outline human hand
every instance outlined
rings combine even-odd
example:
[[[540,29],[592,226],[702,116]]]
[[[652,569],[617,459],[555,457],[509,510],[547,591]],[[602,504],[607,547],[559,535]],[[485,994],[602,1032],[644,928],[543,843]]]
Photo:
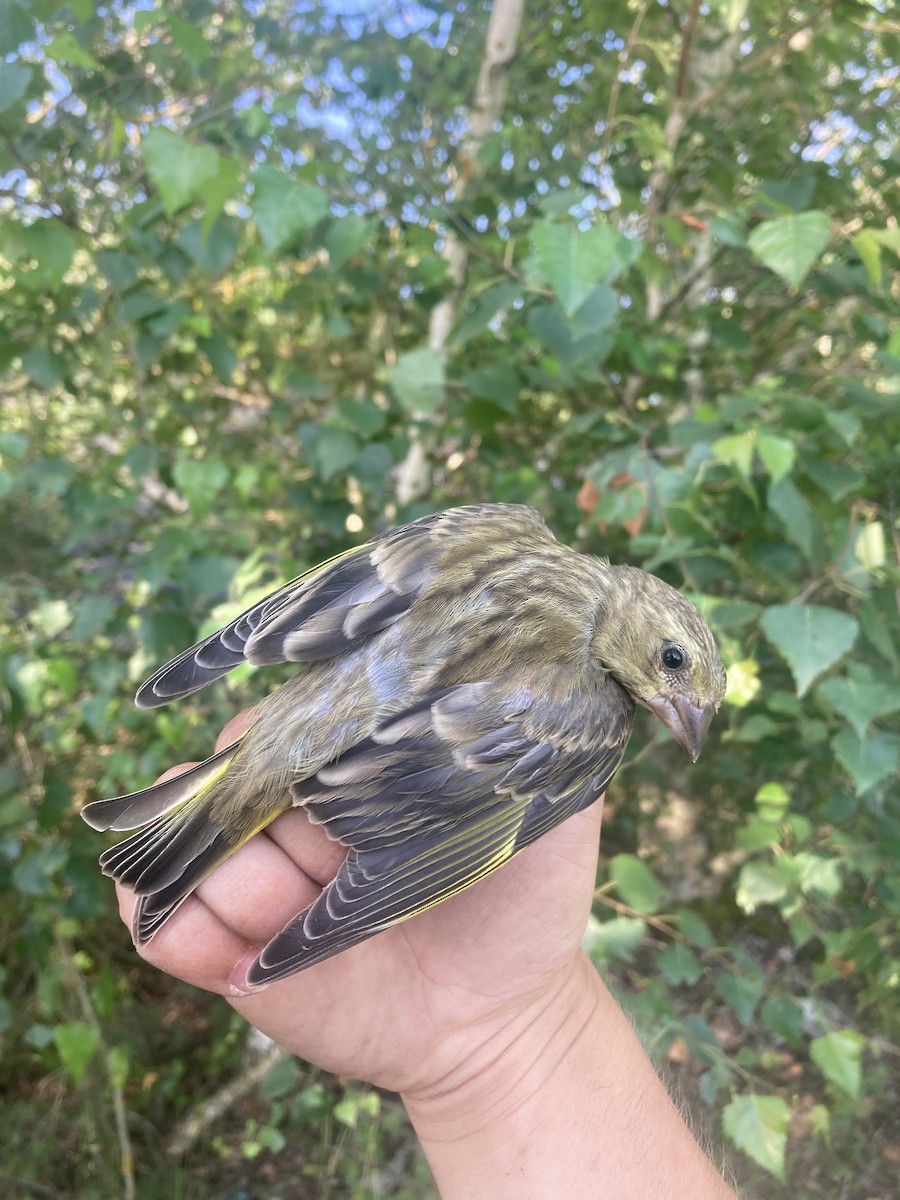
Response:
[[[597,803],[547,834],[501,869],[464,892],[304,972],[250,994],[246,994],[246,972],[261,947],[317,895],[336,872],[346,852],[296,808],[280,816],[212,873],[141,951],[146,960],[178,978],[223,995],[252,1024],[297,1055],[334,1073],[368,1081],[414,1099],[461,1086],[537,1016],[565,1003],[585,968],[580,946],[595,883],[602,805]],[[237,715],[219,735],[217,749],[232,742],[252,724],[252,710]],[[119,887],[121,917],[130,924],[134,903],[133,892]]]
[[[579,948],[595,882],[602,806],[599,802],[558,826],[484,881],[427,911],[292,977],[246,995],[246,972],[262,945],[333,878],[346,852],[296,809],[283,814],[212,873],[140,952],[149,962],[191,983],[222,994],[248,1021],[295,1054],[327,1070],[400,1092],[445,1200],[491,1195],[496,1200],[540,1200],[559,1195],[585,1200],[601,1195],[640,1200],[650,1195],[692,1196],[697,1200],[738,1200],[696,1144],[651,1066],[628,1020]],[[229,744],[252,723],[252,713],[242,713],[223,730],[217,746]],[[119,888],[120,910],[128,923],[135,905],[132,892]]]

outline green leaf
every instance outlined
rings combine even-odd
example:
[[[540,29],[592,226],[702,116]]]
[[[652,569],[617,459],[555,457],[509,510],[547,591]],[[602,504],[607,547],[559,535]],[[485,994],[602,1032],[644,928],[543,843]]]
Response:
[[[813,894],[826,899],[832,899],[840,892],[843,882],[839,863],[836,858],[801,850],[792,858],[799,873],[799,886],[805,895]]]
[[[853,445],[862,430],[862,422],[857,413],[847,410],[828,409],[825,414],[826,423],[840,436],[847,446]],[[839,466],[843,464],[824,463],[820,464],[810,463],[807,467],[811,474],[815,466]]]
[[[202,238],[208,237],[215,223],[220,216],[227,202],[234,194],[240,182],[243,171],[242,164],[236,159],[220,154],[217,172],[203,187],[202,198],[206,211],[202,224]]]
[[[345,216],[334,219],[325,238],[325,244],[328,251],[331,269],[338,272],[351,256],[366,245],[373,237],[373,227],[370,221],[351,212]]]
[[[804,1021],[804,1007],[791,997],[777,993],[766,998],[760,1011],[760,1019],[765,1027],[793,1046],[799,1045],[803,1037]]]
[[[722,1055],[721,1046],[715,1032],[702,1016],[696,1013],[690,1013],[681,1022],[681,1029],[691,1055],[700,1063],[707,1066],[711,1066],[721,1061]]]
[[[684,984],[693,985],[703,976],[703,969],[696,955],[684,943],[674,943],[661,951],[657,958],[658,965],[666,979],[674,986]]]
[[[851,1030],[834,1031],[810,1042],[810,1057],[830,1082],[855,1100],[860,1098],[862,1085],[861,1058],[865,1042],[861,1035]]]
[[[529,311],[527,320],[528,328],[535,334],[542,346],[562,364],[568,364],[574,360],[574,352],[572,339],[564,317],[557,305],[539,305]]]
[[[608,328],[616,322],[619,314],[619,294],[615,289],[605,284],[599,284],[591,290],[570,321],[569,326],[573,338],[576,342],[596,337],[599,332]]]
[[[508,364],[498,363],[468,372],[463,377],[462,382],[473,394],[488,400],[510,413],[515,413],[518,408],[519,395],[522,388],[522,380],[517,371]]]
[[[851,777],[857,794],[862,795],[897,771],[900,766],[900,738],[891,734],[871,732],[861,739],[851,729],[844,729],[835,735],[831,743],[838,761]]]
[[[50,895],[59,887],[54,877],[67,860],[67,852],[62,846],[50,843],[37,846],[17,862],[12,875],[14,886],[23,896],[38,897]],[[45,689],[45,679],[41,678],[36,689],[43,700]],[[19,683],[27,689],[28,681],[24,671],[19,671]]]
[[[433,414],[443,402],[445,380],[443,361],[437,352],[428,348],[420,348],[400,355],[396,363],[388,372],[390,385],[399,402],[410,413]]]
[[[167,215],[172,215],[198,196],[219,171],[220,156],[213,147],[192,142],[161,126],[154,126],[142,136],[141,147],[150,178],[158,192]]]
[[[137,276],[140,266],[140,260],[133,255],[118,250],[104,249],[96,253],[96,262],[99,269],[105,276],[112,288],[120,293],[133,283]]]
[[[29,612],[29,621],[49,639],[54,639],[72,622],[73,616],[72,610],[67,600],[45,600]]]
[[[385,492],[394,461],[392,454],[385,444],[380,442],[365,445],[353,464],[353,473],[360,483],[381,494]]]
[[[646,922],[635,917],[617,916],[612,920],[602,922],[592,915],[589,919],[582,942],[585,952],[596,962],[604,962],[614,959],[630,962],[646,937],[647,929]]]
[[[181,235],[180,244],[185,253],[205,271],[210,275],[217,276],[225,272],[231,265],[236,255],[239,242],[237,229],[231,221],[220,216],[213,221],[208,230],[203,228],[203,221],[193,221],[185,227]]]
[[[781,1097],[751,1095],[735,1096],[723,1111],[723,1126],[726,1134],[735,1145],[761,1166],[779,1179],[784,1179],[784,1161],[790,1115],[788,1105]]]
[[[783,820],[790,806],[790,796],[784,786],[777,782],[771,781],[762,785],[757,791],[754,797],[754,801],[760,815],[765,821],[779,823]]]
[[[851,237],[851,241],[859,256],[866,270],[870,282],[876,289],[881,287],[883,272],[881,253],[881,244],[875,231],[864,229]]]
[[[87,1066],[99,1047],[100,1043],[100,1031],[93,1025],[80,1020],[54,1025],[53,1030],[53,1039],[64,1067],[75,1083],[80,1084],[85,1074]]]
[[[102,70],[101,65],[95,57],[79,43],[73,33],[63,30],[53,37],[44,49],[47,58],[64,65],[80,67],[87,70]]]
[[[815,546],[819,529],[818,523],[804,497],[791,478],[783,478],[778,482],[770,485],[768,493],[768,505],[782,523],[790,540],[800,547],[808,561],[813,561],[815,557]]]
[[[830,222],[827,213],[813,210],[805,213],[785,215],[762,223],[751,232],[748,241],[751,250],[756,257],[791,286],[798,287],[827,244],[830,231]]]
[[[712,218],[710,222],[710,234],[724,244],[735,247],[745,247],[747,243],[747,237],[743,222],[735,216],[730,214],[722,214]]]
[[[769,209],[791,210],[796,214],[805,210],[814,193],[816,181],[815,176],[807,170],[801,170],[789,177],[762,181],[760,187],[760,194]]]
[[[884,526],[880,521],[871,520],[865,523],[859,531],[854,546],[854,557],[867,572],[877,572],[885,566],[887,561],[886,542]]]
[[[0,431],[0,462],[4,458],[11,460],[19,460],[25,457],[28,449],[29,441],[28,435],[21,431]]]
[[[748,8],[749,0],[716,0],[716,6],[723,18],[725,27],[729,33],[734,33],[739,29]]]
[[[650,913],[657,911],[665,895],[665,890],[642,860],[631,854],[620,854],[613,857],[609,865],[610,876],[625,903],[639,912]]]
[[[337,403],[338,410],[343,420],[363,438],[368,440],[384,429],[387,420],[386,411],[371,401],[358,401],[346,398],[340,398]]]
[[[487,329],[499,313],[508,311],[521,297],[523,288],[517,283],[506,280],[484,290],[473,305],[469,303],[460,313],[463,318],[451,334],[448,344],[454,346],[461,345],[471,338]]]
[[[813,681],[851,649],[859,632],[856,620],[840,610],[818,605],[788,605],[773,605],[764,611],[760,624],[767,638],[787,662],[794,677],[798,696],[803,696]]]
[[[0,0],[0,56],[15,53],[21,44],[32,40],[35,32],[32,18],[27,14],[30,7],[26,0],[19,4],[16,0]]]
[[[290,1056],[286,1056],[277,1061],[266,1074],[259,1087],[260,1094],[265,1100],[270,1101],[277,1099],[296,1089],[298,1081],[301,1076],[301,1071],[297,1060]]]
[[[0,114],[8,109],[25,95],[32,77],[32,72],[31,68],[17,62],[4,62],[0,71]]]
[[[183,459],[176,463],[172,472],[178,490],[187,500],[195,514],[202,516],[210,512],[218,496],[228,481],[230,472],[226,463],[220,459],[210,458],[206,459]]]
[[[165,311],[168,307],[168,302],[162,294],[154,291],[140,290],[131,293],[123,299],[120,306],[122,315],[127,321],[138,322],[150,315]]]
[[[18,266],[17,279],[21,286],[31,292],[54,289],[60,285],[72,262],[78,242],[70,231],[53,219],[36,221],[21,232],[19,243],[13,251],[13,260]]]
[[[117,610],[117,601],[110,596],[92,594],[77,602],[75,609],[75,618],[72,628],[72,635],[75,641],[82,643],[94,638],[110,624]]]
[[[313,228],[328,213],[329,201],[327,193],[315,185],[300,183],[271,166],[265,164],[252,174],[253,193],[251,204],[252,213],[266,250],[273,255],[301,232]]]
[[[709,926],[705,920],[691,909],[684,908],[678,910],[675,914],[677,925],[680,931],[688,940],[704,949],[712,949],[716,943]]]
[[[230,383],[237,365],[238,359],[233,348],[223,336],[217,334],[209,338],[198,339],[198,347],[205,353],[216,376],[225,383]]]
[[[669,169],[673,163],[673,151],[667,139],[665,130],[660,120],[655,120],[646,113],[634,119],[632,128],[630,132],[636,146],[642,155],[663,164]]]
[[[51,389],[65,377],[66,371],[66,361],[62,356],[40,345],[27,351],[22,356],[22,368],[29,377],[40,387],[46,390]]]
[[[900,670],[900,663],[891,633],[892,624],[886,620],[884,615],[871,600],[866,600],[860,606],[860,621],[864,637],[873,646],[886,662],[891,664],[894,670]]]
[[[763,464],[770,476],[773,484],[776,484],[791,472],[796,458],[796,448],[793,442],[785,438],[762,432],[757,439],[756,447]]]
[[[155,313],[146,320],[146,327],[154,336],[160,339],[166,339],[177,329],[181,327],[185,319],[190,313],[190,309],[184,301],[178,301]]]
[[[862,478],[859,472],[847,465],[824,461],[803,463],[805,472],[825,494],[831,501],[836,501],[851,493],[861,485]]]
[[[835,712],[851,724],[860,739],[864,738],[872,721],[900,710],[900,691],[895,683],[877,677],[869,666],[859,663],[850,662],[846,678],[834,677],[827,680],[818,687],[818,693]]]
[[[332,425],[324,425],[321,430],[315,446],[315,454],[322,476],[326,481],[347,470],[355,460],[361,449],[361,442],[352,432],[340,426]]]
[[[751,1024],[757,1006],[762,998],[765,988],[765,980],[761,973],[753,975],[731,972],[721,975],[718,981],[718,990],[735,1013],[742,1025],[746,1027]]]
[[[173,41],[188,59],[195,65],[202,65],[209,59],[211,52],[211,46],[204,36],[201,28],[194,24],[186,21],[174,14],[170,13],[165,15],[165,20],[171,32]]]
[[[751,861],[743,865],[740,871],[735,897],[738,906],[747,913],[753,913],[760,905],[776,903],[787,895],[789,890],[789,878],[778,864]]]
[[[741,434],[731,435],[718,439],[712,443],[711,449],[714,456],[723,464],[733,466],[745,480],[749,480],[751,474],[753,455],[757,439],[754,431],[748,431]]]
[[[609,283],[618,276],[630,260],[630,250],[623,245],[625,239],[608,225],[600,224],[583,231],[551,221],[536,223],[531,232],[536,253],[526,262],[526,275],[532,284],[550,283],[565,314],[571,317],[588,297],[597,283]]]

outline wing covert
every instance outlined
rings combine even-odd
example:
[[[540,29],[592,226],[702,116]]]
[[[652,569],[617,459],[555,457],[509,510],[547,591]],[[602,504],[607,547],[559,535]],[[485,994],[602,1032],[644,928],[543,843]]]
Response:
[[[504,688],[492,683],[463,684],[448,689],[388,721],[313,778],[293,787],[294,800],[335,839],[351,847],[346,862],[317,899],[268,944],[250,974],[251,983],[271,982],[327,958],[459,892],[498,868],[531,842],[598,798],[620,763],[630,732],[634,706],[619,686],[606,679],[595,693],[563,688],[559,700],[516,684]]]
[[[402,617],[435,576],[447,549],[488,560],[509,542],[553,537],[537,512],[521,505],[472,505],[428,515],[399,528],[384,531],[360,547],[340,553],[272,592],[217,632],[183,652],[148,679],[137,692],[136,704],[149,709],[188,695],[213,682],[244,661],[258,666],[286,662],[310,662],[342,654],[357,640],[379,632]]]
[[[435,569],[428,536],[435,518],[426,518],[412,526],[383,533],[359,548],[346,551],[309,570],[262,599],[217,632],[181,653],[147,680],[137,692],[136,703],[141,707],[156,707],[199,690],[245,661],[257,666],[292,661],[308,662],[337,655],[347,649],[355,640],[376,633],[404,615]]]

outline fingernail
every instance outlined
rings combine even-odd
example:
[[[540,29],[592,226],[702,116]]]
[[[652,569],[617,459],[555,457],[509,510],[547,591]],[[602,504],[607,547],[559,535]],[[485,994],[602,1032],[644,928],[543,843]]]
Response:
[[[252,950],[241,958],[232,970],[229,980],[230,995],[245,997],[262,990],[261,988],[253,987],[248,983],[247,976],[250,969],[258,957],[258,950]]]

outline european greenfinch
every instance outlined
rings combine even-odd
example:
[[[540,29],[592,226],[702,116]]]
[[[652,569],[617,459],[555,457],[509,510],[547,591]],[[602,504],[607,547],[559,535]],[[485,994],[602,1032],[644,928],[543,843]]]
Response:
[[[571,815],[596,801],[615,775],[631,733],[636,701],[651,709],[695,762],[725,690],[725,670],[704,617],[678,591],[647,572],[580,554],[556,540],[536,511],[520,505],[486,504],[451,509],[380,534],[288,583],[161,669],[138,690],[136,703],[148,709],[192,693],[246,661],[258,665],[297,661],[304,667],[258,706],[258,720],[238,741],[184,774],[127,796],[89,803],[82,815],[97,830],[141,830],[101,855],[102,869],[137,893],[133,930],[137,944],[146,943],[217,864],[293,805],[349,850],[332,883],[263,948],[247,977],[253,987],[309,967],[471,886]]]

